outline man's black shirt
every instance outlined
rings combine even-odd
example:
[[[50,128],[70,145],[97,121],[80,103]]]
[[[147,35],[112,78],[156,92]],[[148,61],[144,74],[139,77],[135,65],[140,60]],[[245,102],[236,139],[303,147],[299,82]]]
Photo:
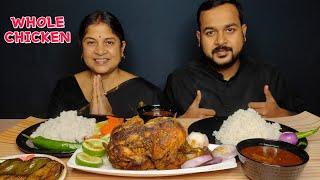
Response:
[[[200,90],[202,95],[200,106],[202,108],[214,109],[218,116],[228,116],[239,109],[247,109],[249,102],[261,102],[266,101],[263,89],[264,89],[264,85],[269,85],[269,88],[274,98],[280,107],[293,112],[299,113],[305,110],[305,106],[300,99],[293,95],[285,80],[277,70],[271,66],[252,60],[244,59],[240,61],[240,67],[236,74],[229,81],[223,80],[223,75],[218,73],[209,62],[205,60],[201,61],[194,61],[190,63],[185,67],[177,70],[168,76],[165,92],[169,101],[176,106],[179,114],[183,114],[193,101],[196,95],[196,90]]]

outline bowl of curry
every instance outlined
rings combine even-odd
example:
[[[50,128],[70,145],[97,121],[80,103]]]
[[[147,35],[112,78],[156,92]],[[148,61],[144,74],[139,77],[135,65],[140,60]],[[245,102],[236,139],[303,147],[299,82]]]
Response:
[[[174,113],[175,114],[173,110],[169,108],[164,107],[160,105],[148,105],[141,107],[137,109],[139,116],[146,122],[151,119],[159,117],[174,117]]]
[[[266,139],[256,138],[254,139],[250,139],[244,140],[238,143],[236,147],[243,173],[251,179],[297,179],[303,170],[306,164],[309,160],[308,154],[303,150],[294,145],[285,142]]]

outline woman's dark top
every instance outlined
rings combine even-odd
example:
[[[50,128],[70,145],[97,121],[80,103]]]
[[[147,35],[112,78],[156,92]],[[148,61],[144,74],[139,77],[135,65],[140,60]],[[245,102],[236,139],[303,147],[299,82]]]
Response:
[[[120,117],[131,117],[137,115],[136,110],[140,101],[142,101],[146,104],[165,104],[165,100],[161,90],[156,86],[142,78],[138,77],[128,80],[121,84],[115,89],[108,92],[107,97],[109,101],[113,111],[113,115]],[[83,115],[88,115],[90,106],[74,76],[70,76],[63,79],[59,80],[52,94],[48,112],[48,116],[52,118],[58,116],[61,111],[74,110],[85,112]]]

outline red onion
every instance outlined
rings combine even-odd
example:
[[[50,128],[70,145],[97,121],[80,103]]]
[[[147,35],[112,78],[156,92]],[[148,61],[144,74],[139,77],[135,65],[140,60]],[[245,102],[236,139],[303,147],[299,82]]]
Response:
[[[187,161],[183,164],[181,166],[182,169],[189,168],[197,167],[202,165],[206,163],[207,162],[211,161],[213,158],[212,156],[207,154],[208,155],[203,155]]]
[[[291,144],[296,145],[298,141],[298,139],[297,135],[293,132],[285,132],[281,134],[279,138],[280,141],[283,141]]]
[[[213,159],[203,164],[203,166],[207,165],[211,165],[220,163],[224,160],[220,157],[214,157]]]
[[[27,161],[34,158],[36,156],[33,154],[27,154],[29,155],[25,155],[18,158],[21,159],[23,161]]]

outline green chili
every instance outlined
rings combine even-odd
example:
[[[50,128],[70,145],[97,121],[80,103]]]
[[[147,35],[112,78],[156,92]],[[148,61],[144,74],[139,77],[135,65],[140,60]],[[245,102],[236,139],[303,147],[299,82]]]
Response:
[[[34,145],[38,148],[40,149],[44,149],[49,150],[55,152],[73,152],[81,146],[81,144],[55,140],[48,139],[41,136],[36,136],[38,137],[33,138],[24,134],[23,135],[23,136],[31,140]]]
[[[320,126],[318,128],[311,130],[303,132],[297,132],[296,134],[298,138],[299,139],[307,137],[314,134],[319,130]]]

